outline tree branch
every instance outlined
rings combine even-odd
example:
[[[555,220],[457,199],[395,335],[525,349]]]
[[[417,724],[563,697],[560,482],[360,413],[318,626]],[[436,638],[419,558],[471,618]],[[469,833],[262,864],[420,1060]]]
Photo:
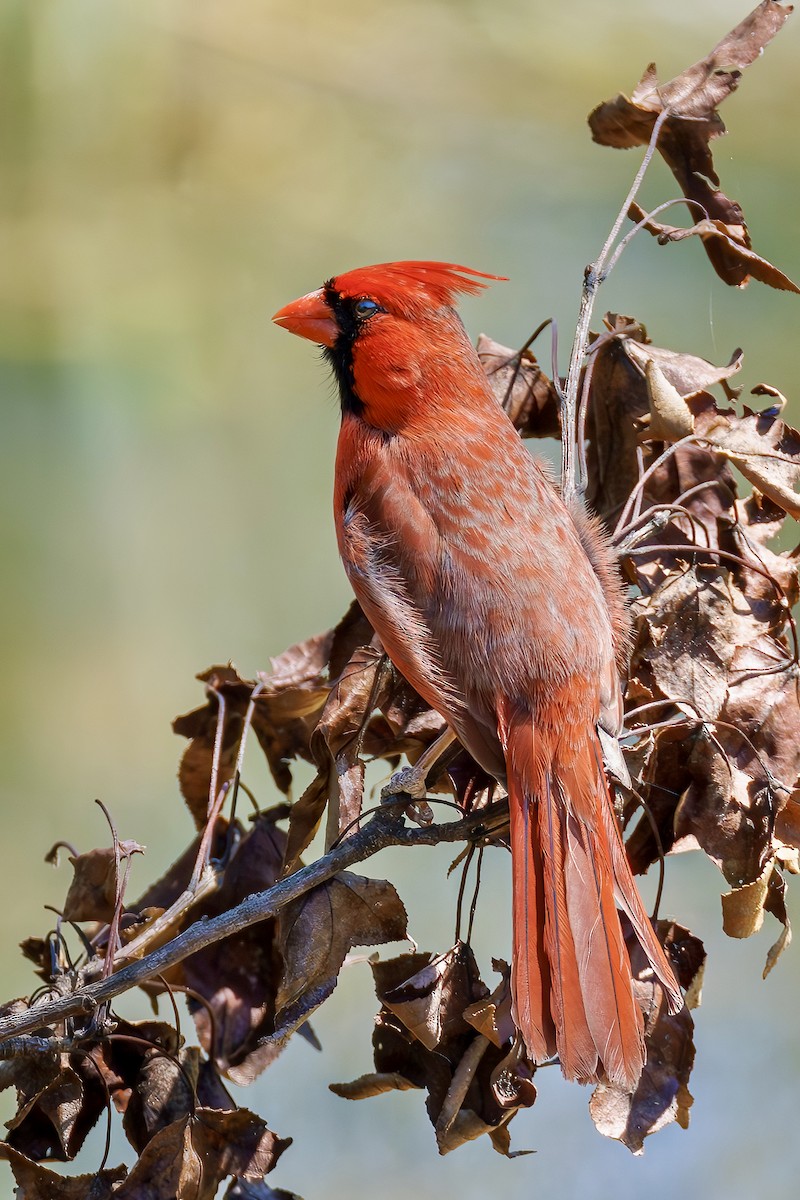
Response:
[[[315,862],[296,871],[267,890],[253,894],[232,909],[214,918],[202,918],[162,947],[105,978],[77,988],[72,992],[54,999],[43,999],[25,1012],[0,1019],[0,1042],[81,1014],[91,1013],[102,1003],[150,980],[199,951],[277,914],[285,906],[350,866],[366,859],[383,849],[395,846],[435,845],[444,842],[479,841],[507,821],[507,807],[504,801],[452,822],[415,828],[405,825],[397,803],[386,803],[366,825]]]

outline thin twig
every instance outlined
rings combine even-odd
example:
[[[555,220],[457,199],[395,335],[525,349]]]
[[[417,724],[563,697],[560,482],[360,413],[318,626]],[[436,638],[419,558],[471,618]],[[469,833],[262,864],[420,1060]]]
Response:
[[[608,260],[630,206],[637,194],[654,153],[661,129],[670,112],[669,105],[661,111],[655,122],[645,154],[632,184],[597,260],[586,268],[578,318],[563,397],[561,417],[562,433],[562,463],[561,484],[562,494],[568,504],[574,501],[579,492],[576,476],[575,457],[578,405],[581,371],[587,349],[588,337],[596,293],[608,274]]]

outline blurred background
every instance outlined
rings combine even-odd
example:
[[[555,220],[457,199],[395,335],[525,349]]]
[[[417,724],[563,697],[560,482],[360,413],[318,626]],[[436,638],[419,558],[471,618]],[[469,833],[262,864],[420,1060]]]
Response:
[[[4,1000],[36,986],[15,943],[50,926],[41,904],[62,902],[70,873],[41,861],[58,837],[84,848],[109,842],[95,796],[111,808],[121,835],[147,844],[131,895],[175,858],[192,833],[173,778],[181,748],[169,720],[203,700],[195,672],[230,658],[251,674],[290,643],[334,624],[350,599],[335,549],[329,505],[338,410],[324,368],[312,349],[270,325],[275,309],[344,268],[405,257],[446,259],[512,277],[462,306],[467,327],[515,346],[548,314],[559,319],[564,366],[584,267],[598,252],[641,158],[593,146],[584,119],[596,103],[632,86],[654,57],[664,80],[702,56],[747,12],[747,2],[476,0],[42,0],[1,0],[0,14],[0,514],[2,659],[0,789],[5,833],[0,842],[0,949]],[[657,1134],[640,1160],[596,1134],[586,1111],[588,1092],[542,1071],[539,1103],[512,1123],[513,1142],[538,1154],[505,1163],[484,1139],[440,1160],[418,1093],[349,1104],[328,1094],[325,1084],[369,1070],[373,998],[368,968],[354,965],[314,1022],[324,1053],[299,1040],[241,1100],[296,1140],[270,1179],[307,1197],[418,1195],[632,1197],[791,1195],[797,1182],[793,1123],[800,1091],[799,950],[791,948],[765,984],[760,973],[776,924],[748,943],[728,942],[719,931],[721,876],[697,855],[669,861],[665,909],[705,938],[711,954],[698,1024],[692,1127]],[[599,297],[594,326],[607,308],[637,315],[657,343],[724,362],[742,344],[746,388],[766,380],[791,396],[795,389],[799,299],[758,287],[733,293],[713,276],[697,243],[663,249],[640,237]],[[724,189],[743,204],[757,251],[799,278],[798,22],[795,16],[722,109],[730,134],[714,150]],[[425,948],[443,950],[451,941],[456,880],[444,880],[450,854],[420,853],[367,866],[393,875],[411,912],[411,931]],[[488,862],[475,942],[488,980],[490,953],[508,953],[507,859]],[[642,194],[646,204],[677,194],[670,175],[656,163]],[[257,758],[248,780],[266,807],[275,791]],[[83,1172],[96,1169],[102,1150],[96,1137],[78,1161]],[[116,1138],[111,1163],[127,1152]]]

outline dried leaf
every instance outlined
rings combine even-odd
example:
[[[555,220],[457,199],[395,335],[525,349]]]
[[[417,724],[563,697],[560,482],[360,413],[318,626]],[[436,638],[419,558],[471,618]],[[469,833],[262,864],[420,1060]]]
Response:
[[[691,567],[679,575],[670,575],[656,591],[634,604],[638,640],[634,654],[640,686],[646,670],[649,690],[655,695],[691,706],[700,717],[711,720],[720,714],[727,695],[727,674],[738,642],[758,636],[736,606],[728,569],[711,566]]]
[[[76,1135],[76,1128],[83,1107],[84,1091],[81,1080],[62,1057],[53,1061],[25,1058],[20,1061],[13,1081],[17,1089],[18,1110],[7,1124],[9,1145],[32,1159],[39,1160],[46,1158],[68,1162],[76,1154],[85,1135]]]
[[[519,353],[494,341],[482,334],[477,341],[477,353],[498,402],[502,404],[515,426],[523,436],[560,438],[559,400],[554,385],[542,370],[534,354],[529,349]]]
[[[788,947],[792,939],[792,930],[786,907],[786,880],[776,868],[770,877],[769,886],[765,907],[783,926],[782,932],[768,952],[762,976],[764,980],[776,964],[783,951]]]
[[[729,363],[724,366],[717,366],[697,356],[643,343],[634,336],[624,336],[620,334],[621,345],[629,359],[645,374],[649,362],[654,363],[667,382],[686,400],[699,396],[713,386],[722,385],[729,395],[732,391],[726,382],[740,371],[743,361],[742,350],[735,350]]]
[[[689,227],[672,226],[649,218],[637,203],[629,205],[628,216],[658,240],[659,244],[675,243],[694,237],[699,237],[713,265],[724,264],[724,269],[732,278],[718,271],[726,282],[744,286],[752,278],[776,289],[797,293],[800,289],[790,278],[771,263],[754,252],[749,245],[749,239],[741,241],[741,232],[747,228],[741,223],[732,227],[719,220],[702,219]],[[695,206],[690,206],[692,215],[696,216]]]
[[[763,413],[748,412],[743,418],[725,415],[707,429],[704,434],[715,450],[729,458],[758,490],[795,519],[800,519],[800,495],[794,490],[800,479],[800,433],[788,425],[770,409]]]
[[[144,1057],[124,1113],[123,1126],[126,1136],[139,1155],[158,1132],[189,1114],[194,1106],[194,1095],[199,1076],[200,1052],[197,1047],[184,1048],[173,1058],[155,1050],[147,1051]]]
[[[669,1013],[661,988],[652,978],[652,972],[629,929],[626,937],[634,976],[634,992],[645,1017],[646,1064],[637,1088],[631,1095],[620,1086],[604,1083],[598,1085],[590,1099],[590,1113],[598,1130],[606,1136],[620,1141],[635,1154],[642,1154],[644,1138],[674,1121],[686,1129],[693,1099],[688,1089],[688,1083],[695,1056],[693,1040],[694,1022],[686,1006],[675,1015]],[[658,922],[658,932],[669,952],[676,943],[681,948],[677,963],[682,987],[690,987],[705,960],[702,943],[682,927],[666,922]],[[693,976],[689,977],[686,968],[689,963],[696,964]]]
[[[488,991],[481,982],[471,952],[460,942],[445,953],[434,958],[398,987],[385,991],[382,997],[385,1007],[397,1017],[411,1034],[430,1051],[464,1031],[465,1011],[477,1001],[488,1000]]]
[[[220,1183],[230,1175],[257,1180],[271,1170],[291,1139],[279,1139],[259,1117],[245,1109],[224,1112],[214,1109],[198,1108],[193,1116],[187,1116],[159,1130],[148,1144],[128,1177],[114,1195],[119,1200],[173,1200],[177,1197],[191,1196],[193,1200],[214,1200]]]
[[[620,149],[649,143],[657,116],[666,108],[670,110],[659,135],[658,149],[690,202],[693,218],[700,214],[713,224],[715,236],[707,235],[703,244],[715,270],[726,283],[742,287],[754,273],[748,255],[750,239],[740,206],[722,192],[710,151],[710,141],[726,132],[716,107],[738,86],[743,70],[759,56],[793,9],[770,0],[761,3],[704,58],[664,85],[658,83],[654,64],[650,64],[630,98],[622,95],[597,107],[588,118],[594,141]],[[764,282],[775,284],[772,278],[764,277]]]
[[[373,964],[376,991],[382,1003],[373,1037],[375,1071],[348,1084],[331,1084],[331,1090],[347,1099],[362,1099],[390,1090],[424,1088],[428,1091],[427,1109],[436,1133],[439,1151],[443,1154],[487,1132],[496,1150],[511,1157],[510,1144],[505,1127],[521,1106],[534,1103],[536,1092],[531,1082],[532,1068],[517,1056],[512,1063],[508,1044],[499,1048],[469,1025],[465,1015],[488,996],[469,947],[459,942],[448,953],[437,957],[416,953]]]
[[[348,872],[343,872],[318,886],[281,910],[279,922],[279,943],[284,962],[284,972],[276,1001],[277,1013],[275,1021],[277,1035],[284,1037],[309,1016],[334,990],[341,967],[348,952],[355,946],[374,945],[405,939],[407,919],[405,910],[393,886],[386,881],[370,879]]]
[[[117,865],[113,847],[93,850],[77,856],[70,856],[69,860],[73,867],[74,875],[64,903],[63,914],[65,919],[78,922],[87,921],[109,921],[114,912],[117,884]],[[119,841],[119,859],[124,860],[137,853],[144,853],[144,847],[132,840]]]
[[[764,914],[764,906],[767,896],[770,878],[774,869],[770,861],[756,880],[734,889],[722,896],[723,930],[728,936],[736,938],[747,938],[760,930],[763,924]]]
[[[365,767],[361,757],[362,741],[371,715],[388,695],[389,674],[385,669],[385,658],[382,648],[373,645],[358,648],[332,687],[318,724],[311,738],[311,748],[321,776],[328,780],[329,819],[326,843],[329,847],[337,837],[354,828],[362,806]]]
[[[91,1174],[68,1177],[60,1176],[34,1162],[5,1143],[0,1142],[0,1157],[9,1162],[17,1186],[16,1195],[18,1200],[110,1200],[120,1194],[115,1189],[127,1174],[127,1168],[123,1165]]]
[[[516,1030],[512,1014],[511,973],[509,965],[505,961],[493,959],[493,968],[501,974],[501,979],[494,991],[484,999],[470,1005],[464,1012],[464,1018],[476,1029],[499,1047],[514,1039]]]
[[[676,441],[694,432],[694,415],[679,392],[668,380],[652,358],[645,365],[645,375],[650,406],[650,419],[647,428],[648,437],[659,440]]]

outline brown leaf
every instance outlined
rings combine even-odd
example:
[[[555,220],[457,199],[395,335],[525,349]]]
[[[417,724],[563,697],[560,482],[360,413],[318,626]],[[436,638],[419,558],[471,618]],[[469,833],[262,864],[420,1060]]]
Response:
[[[384,1006],[397,1017],[411,1034],[429,1050],[434,1050],[464,1031],[465,1011],[477,1001],[484,1002],[488,997],[488,991],[480,980],[472,954],[464,944],[459,942],[447,952],[432,959],[413,975],[397,987],[384,991],[382,997]]]
[[[106,1090],[118,1112],[125,1114],[134,1089],[140,1079],[143,1064],[151,1058],[157,1049],[168,1055],[178,1055],[180,1037],[174,1027],[164,1022],[152,1020],[129,1022],[116,1018],[113,1034],[101,1040],[85,1053],[71,1055],[72,1067],[81,1078],[87,1097],[93,1096],[98,1114],[106,1107]],[[84,1102],[84,1115],[89,1105]]]
[[[117,866],[113,847],[93,850],[77,856],[70,856],[69,860],[73,867],[74,875],[64,903],[63,913],[64,919],[78,922],[87,921],[110,921],[114,911],[117,883]],[[119,841],[119,854],[122,861],[137,853],[144,853],[144,848],[135,841]]]
[[[333,683],[320,719],[311,739],[311,748],[321,776],[327,779],[329,815],[326,843],[328,847],[348,829],[353,831],[362,806],[365,767],[361,757],[362,742],[371,714],[387,697],[390,677],[382,647],[372,645],[357,649],[337,680]]]
[[[742,287],[752,278],[776,289],[798,293],[800,289],[790,278],[771,263],[754,252],[749,245],[749,239],[741,241],[741,231],[747,228],[742,224],[732,227],[719,220],[701,219],[689,227],[672,226],[648,217],[638,203],[632,203],[628,210],[628,216],[658,240],[660,245],[679,242],[694,237],[699,237],[713,265],[724,264],[726,271],[735,277],[729,279],[719,271],[725,281]],[[697,215],[696,207],[691,206],[692,217]],[[737,281],[735,274],[743,274],[743,278]]]
[[[776,819],[775,834],[776,838],[784,847],[788,847],[794,851],[800,850],[800,800],[796,791],[791,797],[786,800],[783,808],[777,815]]]
[[[780,956],[790,943],[792,939],[792,930],[786,907],[786,882],[784,877],[776,868],[770,877],[768,894],[766,899],[765,908],[783,925],[783,929],[777,940],[768,952],[762,976],[764,980],[776,964]]]
[[[127,1168],[123,1165],[91,1174],[68,1177],[60,1176],[34,1162],[5,1143],[0,1142],[0,1157],[9,1162],[17,1187],[17,1200],[111,1200],[119,1194],[115,1187],[127,1176]]]
[[[696,738],[691,752],[689,766],[693,781],[683,794],[675,811],[674,824],[676,844],[690,838],[689,848],[694,842],[716,863],[729,883],[737,887],[757,879],[770,852],[772,815],[774,804],[770,790],[763,779],[755,779],[738,766],[722,729],[717,737],[719,749],[708,736]]]
[[[688,1126],[690,1108],[693,1102],[688,1083],[695,1053],[693,1038],[694,1022],[686,1006],[674,1016],[670,1014],[660,986],[652,980],[652,972],[630,931],[626,939],[631,957],[636,998],[645,1015],[646,1064],[637,1088],[631,1095],[620,1086],[604,1083],[598,1085],[590,1100],[590,1112],[597,1129],[606,1136],[620,1141],[635,1154],[640,1154],[646,1137],[675,1120],[683,1129]],[[675,942],[679,945],[684,968],[691,962],[699,963],[692,978],[688,980],[689,988],[705,960],[702,943],[683,928],[667,922],[659,922],[659,934],[670,951]],[[681,979],[682,986],[687,986],[685,969]]]
[[[279,917],[279,943],[284,962],[284,972],[276,1001],[277,1013],[275,1021],[277,1034],[284,1038],[334,991],[340,969],[348,952],[355,946],[374,945],[405,939],[407,918],[405,910],[393,886],[387,881],[370,879],[348,872],[342,872],[285,907]]]
[[[282,969],[282,960],[276,938],[276,921],[267,920],[189,956],[181,965],[182,981],[206,1001],[202,1004],[190,997],[189,1003],[201,1045],[227,1077],[242,1085],[250,1082],[280,1054],[281,1045],[260,1045],[261,1040],[274,1032],[275,998]],[[267,889],[279,879],[287,837],[274,821],[285,811],[281,808],[260,814],[227,864],[219,891],[198,909],[200,916],[212,917],[228,910],[252,894]]]
[[[442,1154],[486,1132],[499,1152],[510,1155],[510,1144],[505,1127],[521,1105],[532,1105],[536,1093],[531,1081],[532,1069],[517,1056],[509,1055],[509,1045],[498,1047],[468,1024],[466,1016],[474,1005],[484,1001],[488,991],[480,979],[471,949],[459,942],[448,953],[437,957],[416,953],[373,964],[376,991],[382,1003],[373,1037],[375,1071],[348,1084],[331,1084],[331,1090],[347,1099],[362,1099],[390,1090],[425,1088],[428,1093],[427,1108]]]
[[[586,434],[588,439],[587,462],[589,478],[586,504],[605,521],[616,520],[638,479],[637,451],[639,441],[636,423],[649,409],[643,372],[626,351],[627,340],[631,339],[651,350],[646,329],[631,318],[609,314],[605,319],[608,331],[592,344],[593,366],[590,399],[587,413]]]
[[[763,413],[747,412],[743,418],[720,414],[720,418],[707,428],[704,434],[715,450],[729,458],[758,490],[791,516],[800,519],[800,496],[795,490],[800,478],[800,433],[788,425],[770,409]]]
[[[309,741],[328,696],[330,681],[338,678],[358,647],[369,644],[374,632],[355,600],[335,628],[291,648],[272,662],[272,672],[258,674],[265,689],[258,698],[252,726],[266,755],[276,782],[284,793],[288,793],[291,782],[289,763],[297,757],[313,762]]]
[[[183,1118],[192,1111],[194,1104],[194,1092],[199,1077],[200,1051],[196,1046],[183,1049],[172,1058],[156,1050],[147,1051],[144,1056],[124,1114],[123,1125],[127,1138],[139,1155],[160,1130]]]
[[[763,924],[765,903],[768,893],[769,881],[774,869],[770,861],[756,880],[734,889],[722,896],[723,930],[728,936],[736,938],[747,938],[760,930]]]
[[[82,1107],[84,1095],[81,1080],[67,1063],[63,1055],[52,1060],[25,1056],[9,1064],[14,1077],[5,1074],[4,1087],[12,1082],[17,1090],[18,1110],[7,1124],[9,1132],[7,1140],[10,1146],[35,1160],[47,1158],[68,1162],[80,1148],[73,1136]]]
[[[763,974],[764,979],[776,964],[779,957],[791,941],[791,926],[786,909],[785,898],[786,887],[785,880],[771,860],[757,879],[722,896],[723,928],[727,935],[736,938],[748,938],[762,928],[765,910],[770,912],[783,924],[783,930],[777,941],[769,950]]]
[[[676,441],[693,433],[695,421],[694,415],[677,389],[673,386],[660,369],[654,360],[650,358],[645,367],[645,374],[650,410],[647,436],[654,439],[666,441]]]
[[[634,653],[635,672],[640,682],[648,675],[647,688],[652,694],[691,706],[701,718],[712,719],[719,715],[727,696],[728,673],[737,645],[756,639],[759,632],[742,613],[741,598],[733,586],[728,569],[712,566],[695,566],[678,575],[671,575],[653,593],[633,604],[638,636]]]
[[[553,383],[542,370],[534,354],[529,349],[519,353],[492,340],[483,334],[477,341],[477,353],[495,396],[523,436],[560,438],[559,400]]]
[[[641,423],[651,409],[645,376],[648,362],[654,363],[666,380],[682,397],[694,422],[704,428],[702,414],[711,409],[715,420],[717,410],[706,388],[720,384],[730,393],[727,381],[741,366],[741,352],[736,352],[727,366],[719,367],[693,355],[679,353],[652,345],[643,326],[630,317],[606,314],[606,331],[592,343],[593,369],[587,421],[589,487],[586,499],[592,509],[608,521],[616,520],[638,480]],[[651,478],[643,497],[645,511],[651,503],[669,503],[699,483],[720,478],[720,460],[704,448],[691,445],[680,448]],[[686,505],[700,520],[715,497],[714,488],[704,489]],[[724,488],[713,513],[729,509],[733,498],[728,489],[733,483],[733,474],[727,468],[720,480]],[[645,467],[649,466],[651,451],[645,447]],[[662,451],[659,445],[652,454]]]
[[[625,336],[620,332],[620,341],[626,355],[644,375],[649,362],[653,362],[670,385],[686,400],[699,396],[713,386],[722,385],[728,395],[733,393],[727,381],[740,371],[743,361],[742,350],[735,350],[729,363],[724,366],[717,366],[698,356],[644,343],[632,335]]]
[[[509,965],[505,961],[493,959],[493,968],[501,974],[501,979],[494,991],[484,999],[470,1005],[464,1012],[464,1018],[476,1029],[499,1047],[514,1039],[516,1027],[513,1022],[511,988],[511,973]]]
[[[689,200],[693,217],[699,214],[717,226],[723,237],[706,237],[704,246],[715,270],[726,283],[743,287],[752,272],[745,253],[751,244],[740,206],[722,192],[709,149],[711,140],[726,132],[716,108],[738,85],[743,70],[758,57],[792,11],[790,7],[768,0],[762,2],[703,59],[669,82],[660,86],[652,63],[630,97],[620,95],[595,109],[588,118],[593,138],[598,143],[622,149],[649,143],[657,116],[668,106],[670,112],[661,129],[657,147]]]
[[[291,647],[272,661],[272,671],[259,675],[260,690],[253,703],[252,726],[278,786],[286,793],[291,785],[290,761],[297,757],[310,759],[309,739],[328,694],[327,669],[329,658],[342,640],[348,641],[361,622],[348,615],[338,628]],[[219,695],[225,706],[217,786],[221,787],[232,778],[245,718],[257,681],[242,679],[231,664],[209,668],[197,677],[205,684],[208,698],[205,705],[175,719],[172,730],[191,741],[182,758],[179,774],[181,790],[198,828],[204,827],[208,808],[210,783],[219,716]]]
[[[242,680],[233,665],[211,667],[196,677],[206,684],[207,701],[204,706],[176,718],[171,725],[175,733],[191,740],[182,757],[178,775],[181,792],[198,829],[204,829],[208,812],[210,785],[219,716],[218,693],[224,697],[225,708],[218,769],[217,786],[221,787],[232,778],[245,715],[254,686],[254,682]]]
[[[193,1116],[186,1116],[159,1130],[148,1144],[130,1174],[114,1196],[122,1200],[173,1200],[177,1197],[191,1196],[193,1200],[214,1200],[220,1183],[230,1174],[255,1180],[269,1172],[292,1139],[279,1139],[258,1116],[244,1109],[225,1112],[214,1109],[198,1108]]]

